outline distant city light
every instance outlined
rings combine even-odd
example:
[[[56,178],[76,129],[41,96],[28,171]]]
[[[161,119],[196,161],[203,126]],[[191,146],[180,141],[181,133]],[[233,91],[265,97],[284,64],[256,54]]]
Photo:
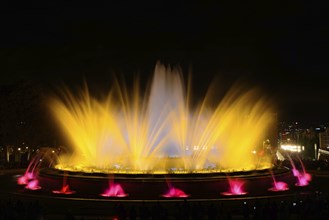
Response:
[[[281,145],[281,149],[286,150],[284,151],[299,152],[304,151],[304,146],[296,145]]]

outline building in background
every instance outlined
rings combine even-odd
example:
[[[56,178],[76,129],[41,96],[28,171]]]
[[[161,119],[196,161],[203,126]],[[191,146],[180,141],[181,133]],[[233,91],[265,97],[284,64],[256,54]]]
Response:
[[[317,155],[318,159],[317,157],[318,161],[320,159],[329,160],[329,130],[327,129],[319,133],[319,146]]]

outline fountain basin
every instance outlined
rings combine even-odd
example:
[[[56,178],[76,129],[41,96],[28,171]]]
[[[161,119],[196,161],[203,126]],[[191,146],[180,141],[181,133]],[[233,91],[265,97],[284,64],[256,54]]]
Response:
[[[96,173],[87,173],[57,170],[53,168],[44,168],[39,171],[38,180],[43,190],[47,191],[51,191],[62,187],[64,176],[71,189],[77,192],[77,194],[87,197],[100,197],[99,195],[107,189],[110,181],[120,185],[124,191],[128,194],[130,199],[160,199],[164,193],[168,192],[169,186],[177,188],[182,190],[193,198],[208,199],[214,199],[223,196],[222,193],[228,190],[229,187],[228,178],[237,179],[244,181],[244,188],[248,195],[260,195],[266,193],[273,184],[273,180],[269,169],[242,172],[222,173],[197,173],[175,174],[116,174]],[[293,186],[296,181],[289,168],[273,168],[272,172],[277,181],[281,181],[285,182],[289,185]]]

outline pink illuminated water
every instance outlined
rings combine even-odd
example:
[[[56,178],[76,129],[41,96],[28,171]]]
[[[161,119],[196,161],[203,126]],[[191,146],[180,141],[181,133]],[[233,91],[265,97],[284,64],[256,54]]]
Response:
[[[293,169],[292,170],[294,176],[297,177],[298,182],[294,185],[299,186],[305,186],[309,185],[309,183],[312,179],[311,175],[308,173],[307,173],[304,165],[301,159],[299,158],[298,158],[300,163],[302,167],[302,172],[301,172],[298,170],[296,168],[292,160],[290,158],[290,161],[292,165]]]
[[[29,181],[25,188],[31,190],[37,190],[41,189],[41,186],[40,188],[39,183],[37,179],[36,179]]]
[[[297,181],[296,186],[307,186],[312,179],[311,175],[308,173],[304,172],[302,173],[300,172],[296,169],[292,169],[292,173],[293,173],[296,178],[297,176],[298,183]]]
[[[186,198],[190,196],[183,191],[183,190],[176,188],[173,187],[169,189],[167,193],[162,195],[163,197],[168,198]]]
[[[76,192],[72,190],[70,190],[69,185],[65,185],[59,190],[53,190],[52,192],[56,194],[63,194],[68,195],[73,194]]]
[[[305,186],[309,185],[309,183],[312,179],[311,175],[308,173],[307,173],[304,165],[301,159],[298,156],[298,159],[302,167],[302,172],[299,171],[296,167],[293,161],[289,155],[288,156],[288,157],[292,166],[292,171],[294,176],[297,177],[298,182],[294,185],[299,186]]]
[[[301,159],[299,158],[298,158],[302,167],[303,173],[298,176],[298,183],[295,185],[300,186],[305,186],[309,184],[309,183],[312,179],[311,175],[308,173],[307,173],[304,165]]]
[[[21,176],[17,179],[17,184],[20,185],[27,185],[29,181],[35,178],[35,175],[31,172],[25,172],[27,173],[23,173],[25,174]]]
[[[280,182],[275,182],[273,183],[273,187],[268,190],[272,191],[284,191],[289,190],[288,184],[284,182],[278,181]]]
[[[229,184],[230,188],[229,191],[221,193],[223,194],[221,195],[244,195],[248,193],[246,192],[245,192],[243,188],[244,184],[244,181],[236,179],[234,180],[229,179],[228,182],[229,180]]]
[[[303,173],[297,176],[298,180],[298,183],[297,181],[296,186],[305,186],[309,185],[309,181],[310,182],[312,178],[310,174],[308,173]]]
[[[101,194],[100,195],[104,197],[127,197],[128,195],[129,194],[125,193],[121,185],[117,183],[114,183],[114,179],[113,175],[110,175],[109,177],[108,188]]]
[[[52,192],[56,194],[62,194],[66,195],[73,194],[76,192],[72,190],[70,190],[69,185],[68,183],[67,185],[67,173],[65,172],[63,177],[63,181],[62,188],[59,190],[53,190]]]
[[[47,158],[49,154],[54,155],[48,148],[46,149],[40,149],[40,152],[32,158],[24,174],[17,179],[17,184],[20,185],[26,185],[25,189],[26,188],[32,190],[36,190],[42,188],[37,184],[39,184],[37,179],[36,178],[38,174],[38,170],[44,158]]]
[[[301,174],[300,173],[296,168],[293,168],[292,171],[294,176],[297,177]]]
[[[167,185],[168,187],[168,191],[164,194],[161,195],[162,197],[167,198],[186,198],[190,196],[190,195],[187,194],[182,190],[173,186],[173,185],[170,178],[166,178]]]
[[[20,185],[26,185],[28,184],[30,180],[32,180],[36,178],[36,174],[37,172],[36,170],[38,166],[42,160],[43,159],[41,159],[43,155],[38,155],[34,157],[29,164],[23,176],[22,176],[17,179],[17,184]]]
[[[120,184],[113,183],[111,184],[110,184],[109,188],[104,191],[104,193],[100,194],[101,196],[106,197],[126,197],[129,195],[125,193]]]
[[[273,187],[268,189],[270,191],[284,191],[289,190],[288,184],[284,182],[280,181],[276,181],[275,177],[272,170],[269,170],[270,173],[272,177],[273,181]]]
[[[36,178],[35,170],[38,163],[39,163],[39,159],[37,156],[33,158],[29,164],[28,167],[25,172],[24,175],[20,176],[17,180],[17,184],[20,185],[26,185],[28,184],[30,180],[32,180]]]

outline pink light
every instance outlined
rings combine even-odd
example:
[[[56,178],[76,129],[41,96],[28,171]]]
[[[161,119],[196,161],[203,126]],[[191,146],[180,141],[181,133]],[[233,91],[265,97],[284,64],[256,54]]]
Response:
[[[222,195],[229,195],[227,196],[234,195],[244,195],[248,193],[243,190],[244,181],[240,180],[231,180],[229,179],[230,190],[227,192],[223,192]]]
[[[308,185],[308,183],[306,179],[302,176],[298,178],[298,183],[296,183],[296,186],[304,186]]]
[[[282,182],[274,182],[273,185],[273,187],[268,190],[273,191],[284,191],[289,190],[289,188],[287,184],[288,183]]]
[[[125,193],[120,184],[116,184],[114,183],[112,184],[111,184],[109,188],[104,191],[104,193],[100,194],[101,196],[106,197],[126,197],[129,195]]]
[[[17,179],[17,184],[20,185],[27,185],[30,179],[31,180],[35,178],[35,175],[33,173],[27,172],[23,175],[21,176]]]
[[[305,174],[300,174],[298,177],[298,183],[297,181],[296,186],[305,186],[309,185],[309,181],[310,182],[312,178],[310,174],[308,173],[303,173]]]
[[[297,169],[293,168],[292,171],[294,176],[297,177],[301,174],[300,173]]]
[[[22,176],[20,176],[17,180],[17,184],[20,185],[27,185],[28,181],[27,177],[24,175]]]
[[[69,185],[66,185],[64,186],[59,190],[53,190],[52,192],[56,194],[63,194],[68,195],[73,194],[76,192],[69,189]]]
[[[307,186],[312,179],[312,176],[304,170],[304,172],[300,172],[296,169],[294,169],[296,168],[292,169],[293,173],[294,176],[298,178],[298,182],[294,185],[299,186]]]
[[[36,180],[33,180],[29,182],[28,183],[26,187],[24,188],[31,190],[38,190],[42,188],[39,186],[39,184],[38,180],[34,179]]]
[[[172,187],[172,189],[171,187],[167,193],[162,195],[163,197],[168,198],[186,198],[190,196],[188,195],[183,191],[180,189],[179,189]]]
[[[305,180],[306,179],[309,183],[312,179],[312,176],[308,173],[304,173]]]

